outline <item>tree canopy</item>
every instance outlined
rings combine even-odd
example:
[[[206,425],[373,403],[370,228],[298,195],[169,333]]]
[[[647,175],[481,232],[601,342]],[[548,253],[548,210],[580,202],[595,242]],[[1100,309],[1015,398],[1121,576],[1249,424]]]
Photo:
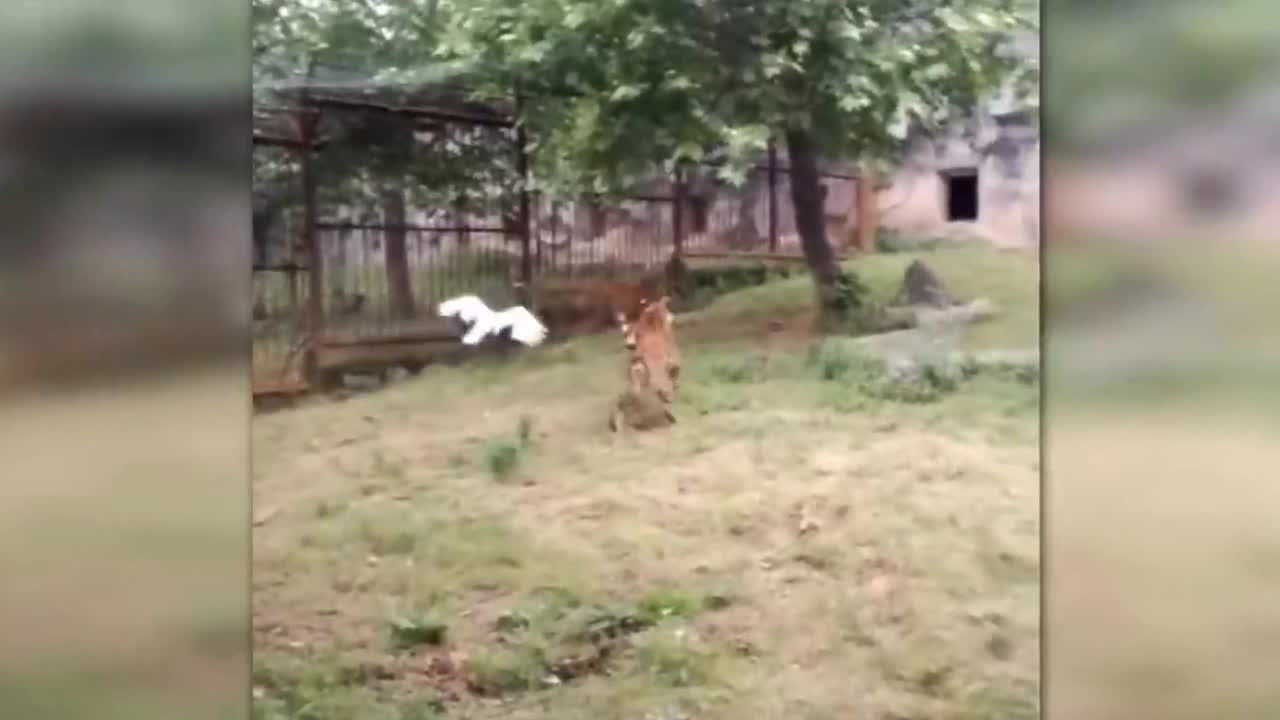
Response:
[[[471,76],[493,93],[520,87],[528,94],[526,117],[540,143],[538,169],[547,179],[575,183],[587,176],[606,185],[619,184],[651,170],[654,161],[699,160],[712,150],[722,151],[728,161],[722,172],[727,179],[741,181],[746,165],[784,128],[803,128],[828,155],[890,159],[902,146],[909,129],[928,130],[973,110],[980,99],[1018,71],[1035,70],[1007,48],[1011,32],[1035,28],[1036,6],[1019,0],[880,2],[833,0],[565,0],[517,3],[506,0],[440,0],[445,24],[435,56],[440,61],[467,59]]]
[[[416,84],[455,79],[489,97],[510,98],[518,88],[526,95],[524,111],[536,149],[534,172],[543,184],[570,188],[618,186],[680,159],[699,160],[715,150],[729,160],[721,172],[727,180],[741,181],[746,166],[784,126],[810,130],[826,155],[891,159],[911,130],[926,131],[973,109],[978,100],[1011,76],[1034,82],[1036,67],[1006,49],[1011,32],[1034,30],[1039,4],[1022,0],[914,0],[789,0],[387,0],[254,0],[254,77],[259,85],[304,77],[309,60],[346,83],[396,80]]]
[[[417,85],[451,81],[459,75],[459,63],[438,62],[434,57],[442,17],[435,1],[382,3],[371,0],[253,0],[253,37],[255,102],[268,106],[281,104],[280,96],[312,84],[344,91],[357,91],[377,87],[395,91],[397,81]],[[385,114],[338,111],[326,114],[322,132],[332,140],[315,159],[321,196],[330,202],[349,203],[375,202],[384,186],[402,187],[419,205],[438,205],[452,201],[459,193],[493,195],[511,183],[514,151],[499,129],[445,125],[426,132],[411,118]],[[279,187],[294,170],[280,153],[262,152],[255,155],[255,179],[264,187]]]
[[[1016,33],[1037,31],[1038,2],[1031,0],[677,0],[255,0],[255,68],[263,77],[297,73],[303,57],[340,57],[368,71],[364,77],[418,83],[461,77],[478,97],[518,99],[520,120],[530,132],[534,180],[542,188],[572,192],[616,189],[687,161],[718,155],[722,179],[738,184],[771,138],[781,139],[790,157],[791,189],[802,244],[826,309],[836,308],[834,289],[842,281],[824,232],[816,157],[844,157],[866,164],[892,160],[913,138],[972,115],[980,102],[1011,81],[1030,89],[1039,78],[1035,59],[1015,51],[1011,41]],[[417,168],[436,186],[475,181],[467,172],[480,157],[463,158],[444,144],[433,145],[427,159],[398,165],[412,136],[382,153],[357,152],[349,166],[407,177]],[[506,170],[496,155],[491,166]]]

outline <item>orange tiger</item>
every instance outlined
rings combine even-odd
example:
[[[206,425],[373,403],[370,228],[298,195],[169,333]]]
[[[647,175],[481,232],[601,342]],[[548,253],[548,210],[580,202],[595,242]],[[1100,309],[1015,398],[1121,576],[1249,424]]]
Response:
[[[629,318],[636,317],[647,303],[657,299],[661,295],[662,278],[658,276],[632,281],[590,278],[552,281],[539,288],[536,304],[540,315],[554,328],[570,332],[598,332],[613,324],[617,315],[622,314]]]
[[[680,369],[680,361],[674,333],[674,317],[669,308],[670,297],[664,295],[655,302],[640,301],[642,308],[633,322],[629,321],[626,315],[620,312],[616,314],[615,318],[624,337],[624,343],[630,355],[631,361],[638,360],[642,362],[647,372],[649,383],[664,401],[669,403],[673,400]]]

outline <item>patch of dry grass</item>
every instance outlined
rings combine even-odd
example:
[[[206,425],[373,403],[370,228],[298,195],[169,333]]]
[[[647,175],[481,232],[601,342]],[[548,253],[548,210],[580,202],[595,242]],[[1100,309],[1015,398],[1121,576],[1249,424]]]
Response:
[[[1037,717],[1039,577],[1038,387],[1008,376],[977,376],[923,403],[873,395],[793,346],[757,344],[749,328],[739,337],[682,335],[685,364],[675,426],[662,432],[615,436],[604,425],[622,378],[622,350],[612,337],[583,339],[514,361],[432,371],[380,393],[260,417],[255,424],[255,504],[277,514],[255,530],[255,632],[259,717],[329,719],[382,717],[653,718]],[[727,323],[776,289],[761,288],[752,302],[731,295],[705,312]],[[438,642],[397,643],[406,622],[444,627]],[[513,455],[493,470],[498,447]]]

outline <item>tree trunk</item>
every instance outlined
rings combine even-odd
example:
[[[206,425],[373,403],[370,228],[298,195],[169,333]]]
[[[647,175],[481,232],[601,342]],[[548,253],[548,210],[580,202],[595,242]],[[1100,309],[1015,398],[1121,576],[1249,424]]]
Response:
[[[816,152],[811,135],[807,130],[788,130],[785,136],[790,165],[790,188],[796,224],[805,258],[820,292],[835,285],[840,273],[834,254],[826,236],[822,194],[816,160]]]
[[[385,190],[383,198],[383,215],[386,228],[385,245],[386,267],[391,315],[397,319],[408,319],[413,317],[415,313],[408,263],[405,201],[403,191],[397,188]]]
[[[862,289],[854,278],[842,272],[826,235],[824,199],[817,164],[817,152],[812,135],[808,130],[792,128],[785,133],[790,169],[790,188],[796,224],[806,261],[814,279],[819,309],[819,325],[824,330],[849,329],[854,318],[853,313],[862,302]]]

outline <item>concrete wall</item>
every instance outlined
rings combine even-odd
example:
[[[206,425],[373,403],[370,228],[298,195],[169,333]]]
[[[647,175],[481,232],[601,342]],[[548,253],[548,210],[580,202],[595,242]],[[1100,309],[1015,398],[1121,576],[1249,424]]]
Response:
[[[938,143],[922,143],[892,177],[890,187],[879,195],[882,226],[910,233],[942,233],[961,227],[1002,247],[1033,247],[1038,245],[1040,196],[1039,137],[1033,128],[1022,126],[999,128],[992,124],[967,137],[958,132]],[[947,222],[947,173],[976,170],[978,174],[978,220],[971,222]]]

